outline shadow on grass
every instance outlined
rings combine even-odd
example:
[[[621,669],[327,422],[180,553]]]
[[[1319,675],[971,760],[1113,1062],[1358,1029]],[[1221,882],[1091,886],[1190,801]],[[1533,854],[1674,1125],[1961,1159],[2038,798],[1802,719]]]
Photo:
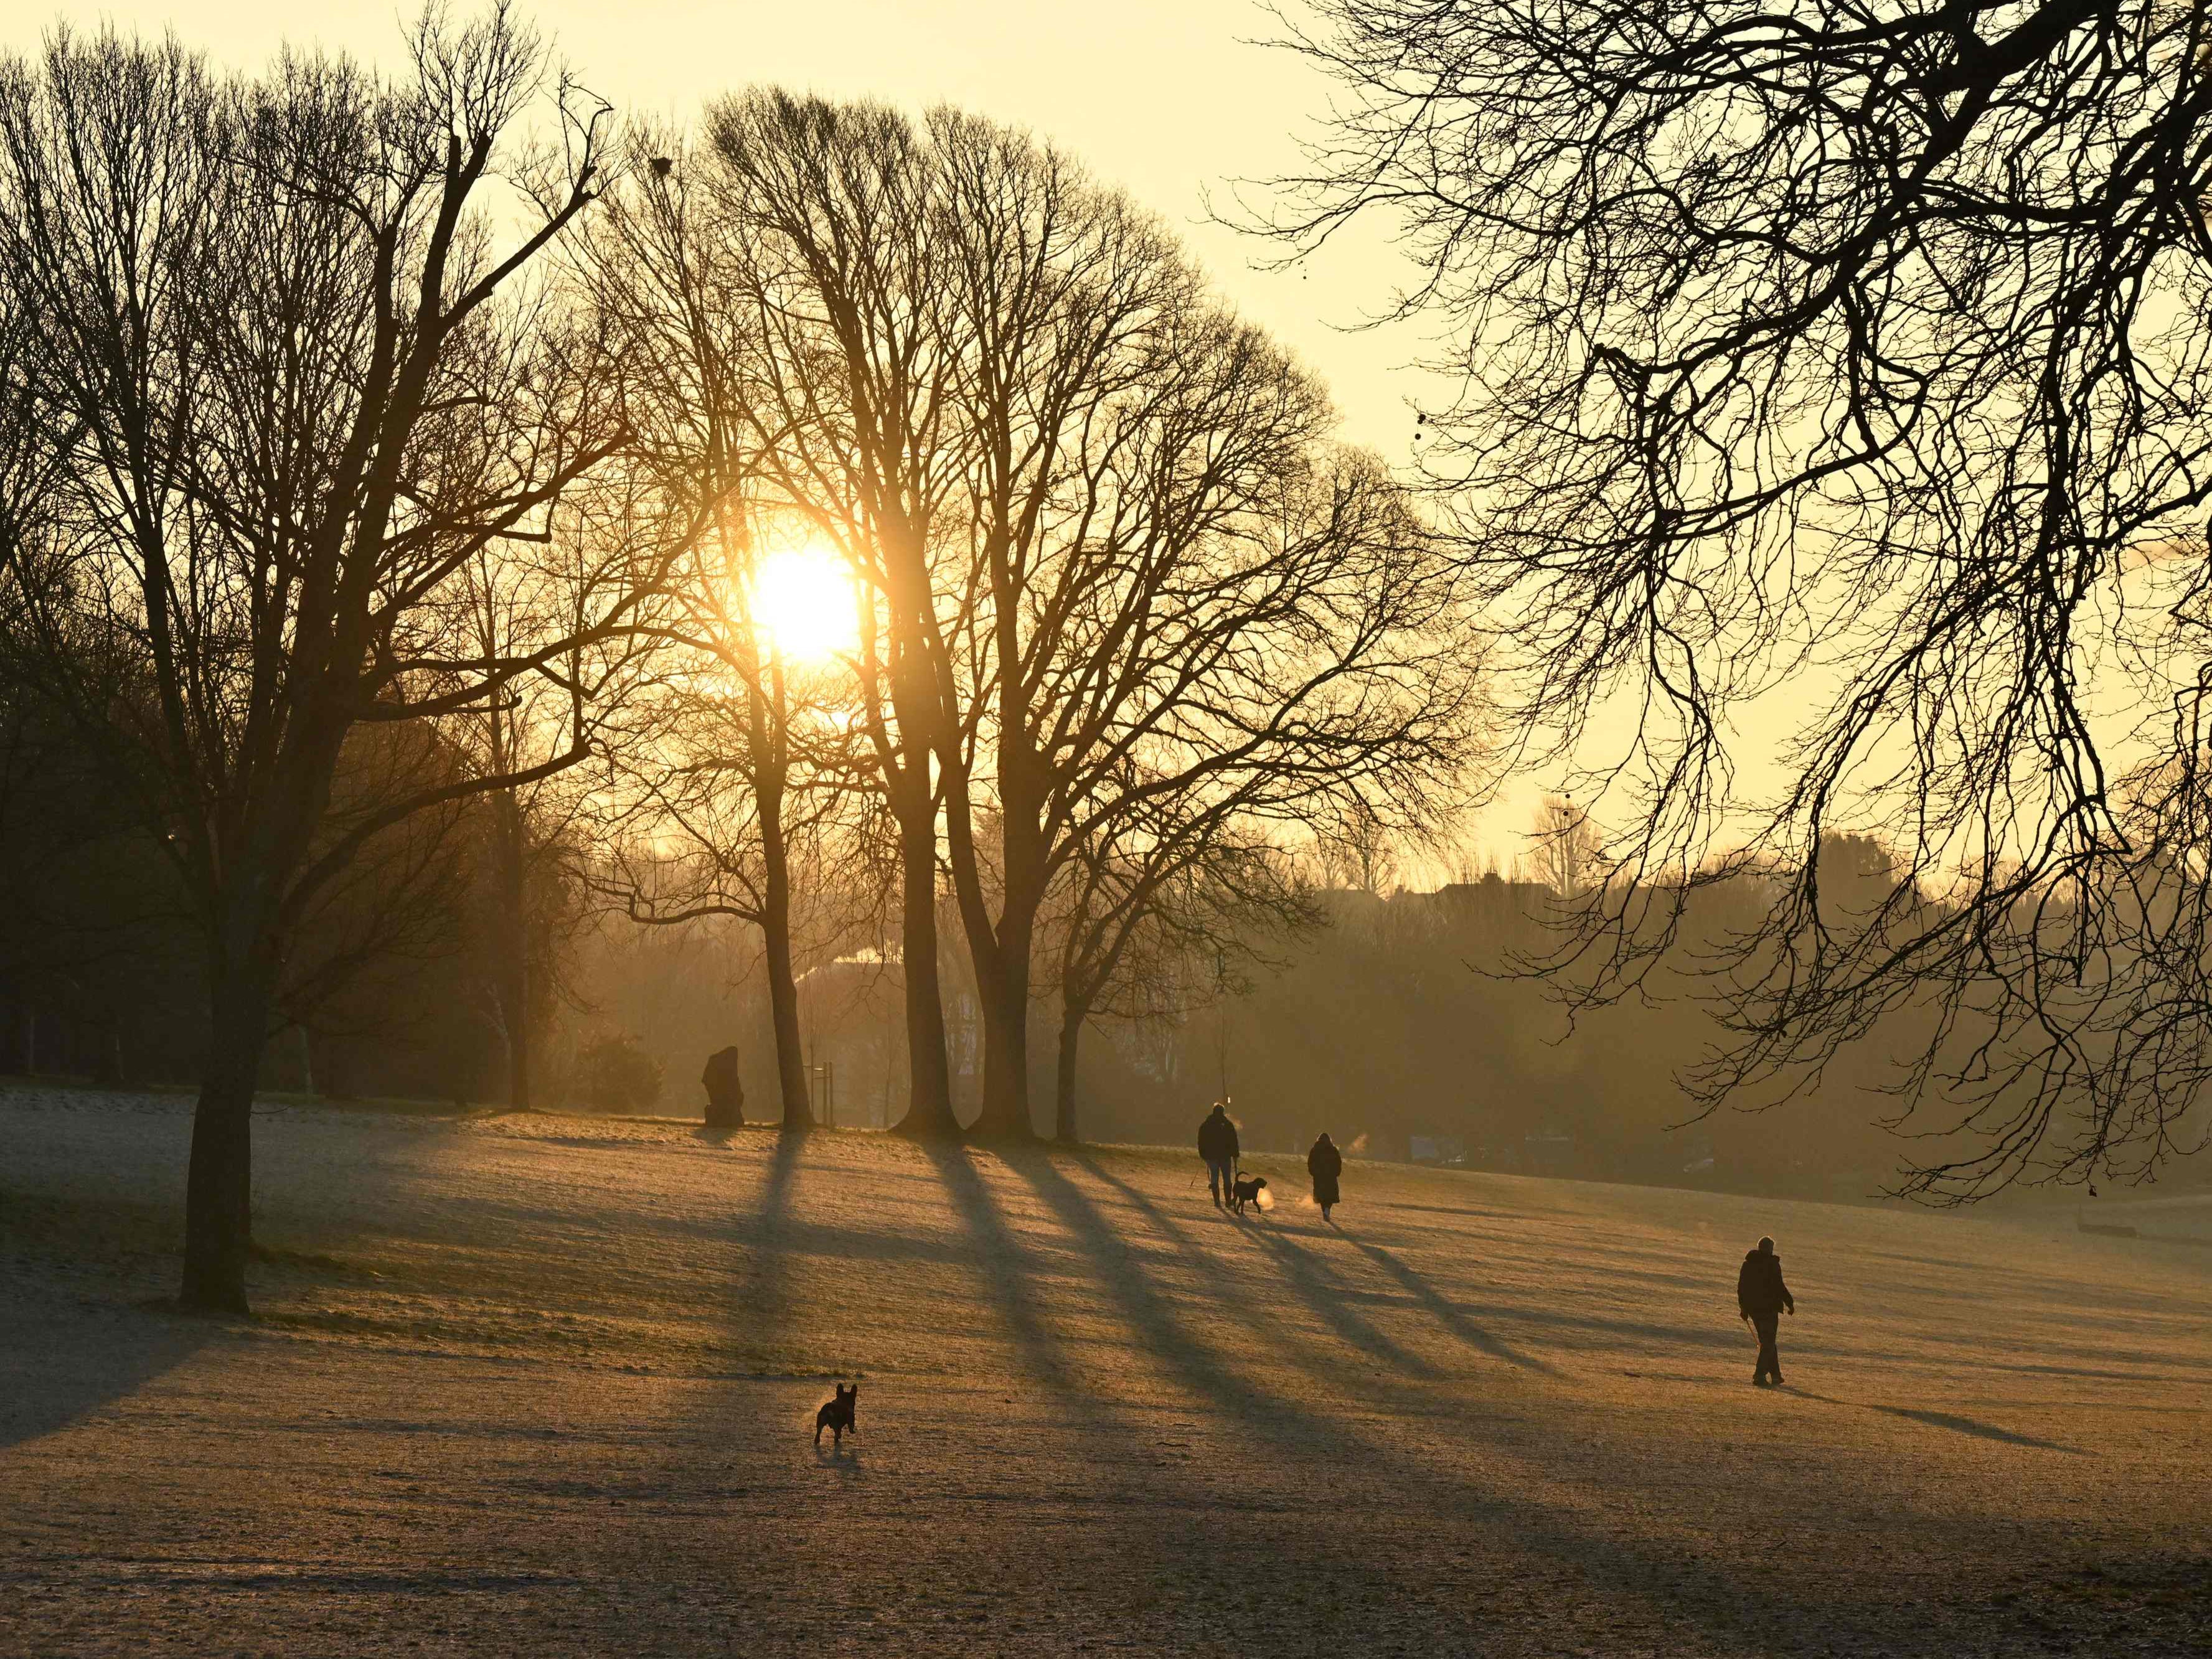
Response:
[[[795,1252],[787,1236],[796,1176],[805,1136],[779,1133],[763,1182],[759,1210],[753,1221],[754,1240],[750,1261],[738,1295],[737,1316],[751,1328],[750,1333],[757,1341],[781,1334],[789,1327],[791,1313],[787,1268]]]
[[[102,1319],[64,1316],[51,1327],[17,1325],[0,1346],[0,1449],[53,1433],[117,1401],[129,1396],[180,1364],[204,1345],[217,1327],[180,1316],[151,1313]]]
[[[1264,1226],[1253,1228],[1250,1235],[1277,1259],[1291,1292],[1347,1346],[1403,1375],[1432,1379],[1440,1374],[1426,1358],[1410,1352],[1353,1310],[1346,1295],[1347,1288],[1323,1270],[1311,1252],[1286,1231]]]
[[[1402,1285],[1432,1317],[1467,1347],[1477,1352],[1531,1370],[1550,1373],[1555,1369],[1545,1361],[1522,1354],[1476,1324],[1438,1291],[1421,1274],[1382,1247],[1353,1239],[1353,1246]]]
[[[1783,1391],[1807,1400],[1874,1412],[1978,1438],[2077,1456],[2090,1455],[2080,1449],[2012,1431],[1964,1416],[1934,1411],[1843,1400],[1786,1386]]]
[[[1671,1647],[1700,1645],[1686,1632],[1698,1629],[1731,1644],[1756,1641],[1777,1629],[1818,1633],[1824,1651],[1838,1645],[1882,1652],[1891,1633],[1861,1614],[1854,1602],[1808,1595],[1685,1553],[1662,1536],[1628,1539],[1589,1529],[1575,1513],[1481,1478],[1425,1441],[1419,1451],[1361,1431],[1358,1413],[1346,1416],[1284,1393],[1263,1366],[1246,1374],[1184,1336],[1157,1344],[1157,1352],[1200,1401],[1235,1411],[1237,1424],[1263,1443],[1256,1450],[1280,1466],[1294,1462],[1340,1471],[1345,1483],[1374,1480],[1464,1544],[1478,1535],[1498,1559],[1553,1582],[1560,1572],[1583,1582],[1600,1606],[1646,1604],[1662,1610]],[[1133,1343],[1173,1322],[1165,1297],[1115,1228],[1060,1170],[1042,1158],[1014,1165],[1084,1246],[1098,1252],[1101,1286],[1126,1311]],[[1143,1194],[1086,1154],[1075,1157],[1076,1165],[1123,1196],[1162,1235],[1191,1258],[1200,1255],[1181,1226]],[[1425,1410],[1413,1391],[1387,1377],[1343,1380],[1346,1405],[1370,1407],[1395,1394],[1402,1413]],[[1389,1579],[1404,1611],[1419,1599],[1421,1574],[1409,1559]],[[1324,1557],[1324,1582],[1343,1567],[1341,1543],[1316,1537],[1312,1547]],[[1459,1603],[1433,1610],[1464,1638],[1470,1611]],[[1455,1317],[1459,1311],[1422,1280],[1413,1297],[1425,1291]],[[1592,1473],[1578,1464],[1562,1472],[1573,1480]],[[1605,1455],[1594,1443],[1581,1449],[1583,1458]]]
[[[1070,1428],[1112,1437],[1115,1466],[1139,1484],[1129,1495],[1147,1514],[1146,1529],[1128,1538],[1120,1554],[1121,1569],[1133,1584],[1175,1585],[1190,1562],[1238,1561],[1255,1547],[1249,1457],[1243,1431],[1258,1426],[1267,1448],[1310,1467],[1335,1459],[1335,1425],[1221,1358],[1199,1334],[1209,1317],[1159,1287],[1142,1267],[1141,1252],[1042,1152],[1003,1154],[1001,1164],[1030,1187],[1060,1223],[1087,1293],[1094,1291],[1120,1326],[1103,1376],[1085,1377],[1042,1309],[1033,1282],[1042,1269],[1063,1295],[1068,1280],[1013,1231],[968,1152],[931,1148],[957,1209],[983,1255],[979,1266],[1023,1358],[1054,1393],[1075,1407]],[[1419,1616],[1439,1630],[1462,1628],[1464,1616],[1439,1577],[1412,1571],[1387,1552],[1346,1553],[1327,1528],[1266,1531],[1266,1550],[1284,1572],[1226,1577],[1198,1589],[1190,1610],[1230,1625],[1287,1596],[1316,1619],[1334,1620],[1344,1604],[1406,1613],[1432,1599]],[[1215,1477],[1179,1469],[1180,1490],[1163,1493],[1150,1486],[1146,1451],[1160,1431],[1156,1408],[1133,1403],[1115,1382],[1132,1357],[1154,1360],[1192,1399],[1176,1413],[1195,1408],[1237,1450],[1214,1465]],[[1280,1513],[1283,1499],[1272,1495],[1258,1515]]]
[[[1048,1329],[1031,1284],[1030,1261],[994,1204],[968,1149],[958,1146],[925,1141],[921,1146],[946,1188],[955,1211],[978,1247],[980,1272],[1018,1350],[1049,1388],[1073,1395],[1082,1391],[1060,1340]],[[994,1261],[1006,1264],[1000,1271],[993,1271]]]

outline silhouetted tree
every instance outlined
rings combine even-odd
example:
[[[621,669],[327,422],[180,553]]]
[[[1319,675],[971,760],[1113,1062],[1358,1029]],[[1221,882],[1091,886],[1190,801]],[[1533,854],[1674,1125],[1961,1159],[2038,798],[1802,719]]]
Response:
[[[516,1110],[532,1108],[537,1036],[562,995],[562,971],[587,914],[586,857],[605,819],[608,775],[652,738],[638,710],[638,688],[650,681],[657,623],[675,601],[639,611],[631,626],[613,630],[596,623],[612,599],[600,549],[647,545],[665,536],[677,550],[660,568],[665,586],[675,586],[691,538],[684,521],[641,526],[635,468],[610,468],[598,481],[572,489],[539,559],[527,568],[485,552],[456,574],[454,599],[461,647],[475,662],[524,660],[550,641],[565,643],[536,673],[514,676],[441,724],[484,790],[475,824],[473,938],[477,1001],[506,1054],[505,1099]],[[605,763],[592,769],[544,764],[551,758],[590,752]]]
[[[1547,796],[1539,805],[1530,838],[1530,858],[1535,877],[1563,901],[1571,903],[1583,898],[1603,876],[1603,839],[1586,812],[1567,797]]]
[[[1596,995],[1638,979],[1666,949],[1698,888],[1753,874],[1771,901],[1735,945],[1733,1044],[1698,1080],[1703,1098],[1808,1087],[1837,1048],[1912,1015],[1902,1092],[1966,1134],[1907,1180],[1921,1194],[1968,1198],[2027,1173],[2076,1182],[2113,1164],[2146,1175],[2212,1068],[2212,867],[2203,819],[2208,556],[2195,517],[2212,494],[2212,245],[2203,211],[2212,167],[2212,58],[2203,11],[2141,0],[1857,7],[1516,0],[1478,8],[1403,0],[1316,0],[1297,43],[1336,77],[1345,94],[1270,228],[1309,249],[1370,210],[1391,216],[1419,269],[1396,307],[1441,327],[1461,395],[1424,417],[1434,480],[1463,503],[1469,569],[1501,638],[1502,690],[1533,758],[1572,753],[1592,782],[1625,880],[1586,911]],[[1888,889],[1844,926],[1822,900],[1825,836],[1836,828],[1877,836],[1898,857]],[[1764,801],[1737,800],[1731,733],[1753,708],[1794,726],[1784,782]]]
[[[820,532],[788,495],[799,410],[838,400],[809,377],[836,379],[841,372],[793,320],[775,316],[790,274],[773,264],[786,246],[757,216],[803,206],[803,181],[733,191],[711,153],[695,154],[674,137],[641,129],[629,142],[653,160],[607,202],[582,250],[588,285],[622,335],[638,431],[634,451],[669,509],[702,524],[662,621],[661,639],[674,650],[654,703],[665,740],[639,747],[631,781],[644,815],[690,844],[698,856],[686,862],[652,859],[650,889],[631,883],[624,900],[636,920],[668,925],[725,914],[760,928],[785,1130],[801,1133],[813,1123],[799,1025],[798,879],[811,877],[814,895],[843,894],[848,884],[820,879],[826,843],[860,832],[872,810],[854,798],[881,793],[862,762],[866,734],[848,719],[860,692],[851,664],[789,662],[755,611],[755,590],[769,562],[799,553]]]
[[[715,291],[748,296],[752,355],[728,378],[752,500],[802,518],[844,551],[866,586],[858,704],[901,843],[916,1129],[949,1128],[933,1098],[944,1019],[934,956],[939,871],[947,874],[981,1015],[984,1086],[975,1134],[1030,1134],[1029,1040],[1038,916],[1060,872],[1125,796],[1237,788],[1237,775],[1273,766],[1298,778],[1309,800],[1358,778],[1443,805],[1467,745],[1473,671],[1450,568],[1382,469],[1329,443],[1327,398],[1277,348],[1227,313],[1157,223],[1052,149],[988,122],[939,109],[917,125],[889,112],[756,93],[717,110],[709,174],[731,257],[716,267]]]
[[[57,33],[40,61],[0,67],[0,311],[33,322],[8,402],[9,447],[40,442],[37,528],[1,544],[9,655],[23,684],[74,731],[175,864],[206,955],[210,1034],[190,1157],[182,1301],[197,1309],[241,1310],[249,1228],[251,1106],[288,950],[303,915],[368,842],[417,811],[561,769],[586,753],[574,739],[507,776],[465,776],[401,796],[326,836],[333,787],[349,736],[363,724],[434,720],[471,708],[564,660],[579,638],[619,624],[636,588],[628,547],[605,550],[586,613],[487,658],[459,627],[459,578],[489,551],[521,561],[564,489],[621,443],[620,415],[587,326],[571,326],[529,288],[541,256],[597,189],[599,115],[561,95],[561,143],[526,155],[517,127],[547,84],[544,53],[498,8],[465,27],[431,13],[410,35],[407,71],[394,83],[343,59],[289,54],[261,78],[219,80],[183,47]],[[566,692],[580,707],[595,688],[572,679]]]
[[[1085,1027],[1101,1018],[1137,1026],[1183,1022],[1202,1000],[1224,994],[1231,958],[1242,966],[1264,960],[1270,946],[1317,927],[1324,919],[1310,887],[1297,878],[1291,857],[1255,835],[1260,818],[1236,793],[1220,793],[1194,806],[1168,795],[1115,816],[1085,841],[1065,867],[1059,898],[1046,921],[1060,1012],[1055,1066],[1055,1139],[1073,1145],[1085,1139],[1079,1098],[1079,1043]]]
[[[901,878],[900,940],[911,1083],[904,1132],[930,1137],[956,1134],[938,951],[939,763],[957,751],[946,681],[945,596],[962,590],[942,578],[947,505],[957,497],[967,459],[964,431],[949,416],[957,366],[942,315],[947,274],[937,265],[937,183],[910,124],[892,112],[761,93],[726,100],[710,113],[708,144],[668,169],[688,179],[683,238],[662,237],[649,256],[664,266],[696,259],[712,283],[686,282],[673,268],[657,273],[662,291],[685,306],[711,299],[714,315],[678,314],[688,353],[707,341],[730,363],[719,381],[697,378],[704,434],[751,480],[747,497],[763,512],[787,514],[852,564],[861,599],[856,708],[877,785],[897,832]],[[672,192],[653,204],[665,220]]]

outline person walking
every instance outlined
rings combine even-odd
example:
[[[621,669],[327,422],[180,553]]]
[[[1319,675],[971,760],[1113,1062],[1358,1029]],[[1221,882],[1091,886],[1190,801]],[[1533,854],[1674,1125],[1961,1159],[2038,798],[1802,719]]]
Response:
[[[1198,1152],[1206,1165],[1213,1201],[1218,1208],[1230,1198],[1241,1151],[1237,1127],[1227,1115],[1225,1102],[1216,1102],[1209,1116],[1202,1122],[1198,1137]]]
[[[1739,1274],[1739,1304],[1741,1316],[1752,1324],[1759,1338],[1759,1348],[1753,1381],[1755,1386],[1779,1386],[1783,1382],[1777,1343],[1779,1316],[1786,1310],[1794,1318],[1794,1299],[1783,1278],[1781,1264],[1771,1237],[1762,1237],[1746,1256]]]
[[[1309,1152],[1307,1166],[1313,1186],[1313,1197],[1319,1206],[1325,1222],[1328,1220],[1331,1208],[1340,1201],[1340,1181],[1342,1167],[1341,1153],[1326,1132],[1322,1132]]]

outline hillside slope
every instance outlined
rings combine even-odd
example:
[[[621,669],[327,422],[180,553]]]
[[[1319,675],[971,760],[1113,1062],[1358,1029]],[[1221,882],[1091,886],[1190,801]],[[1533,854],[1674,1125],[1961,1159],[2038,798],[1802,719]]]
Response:
[[[1984,1219],[1352,1164],[1336,1227],[1323,1226],[1289,1160],[1258,1160],[1281,1201],[1263,1216],[1218,1214],[1181,1153],[927,1151],[875,1135],[708,1137],[686,1126],[511,1115],[435,1121],[284,1108],[258,1124],[257,1322],[233,1326],[178,1320],[144,1305],[169,1290],[187,1115],[172,1099],[17,1091],[0,1109],[0,1632],[7,1652],[769,1653],[1030,1653],[1109,1650],[1710,1655],[2186,1651],[2212,1641],[2204,1523],[2207,1251]],[[1778,1237],[1801,1312],[1783,1326],[1787,1389],[1753,1390],[1751,1341],[1732,1306],[1735,1263],[1760,1231]],[[860,1376],[860,1436],[841,1456],[807,1442],[829,1376]]]

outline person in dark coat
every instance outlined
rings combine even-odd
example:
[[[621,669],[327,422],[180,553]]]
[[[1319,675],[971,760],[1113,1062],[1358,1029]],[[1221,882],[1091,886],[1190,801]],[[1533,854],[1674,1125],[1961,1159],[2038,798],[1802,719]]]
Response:
[[[1207,1167],[1213,1202],[1218,1207],[1229,1198],[1241,1152],[1237,1127],[1226,1114],[1226,1102],[1217,1102],[1198,1133],[1198,1151]]]
[[[1741,1316],[1751,1323],[1759,1337],[1759,1347],[1754,1377],[1754,1386],[1781,1385],[1783,1379],[1779,1366],[1777,1337],[1779,1316],[1785,1310],[1794,1316],[1794,1299],[1783,1278],[1781,1264],[1771,1237],[1762,1237],[1746,1256],[1739,1275],[1739,1303]]]
[[[1340,1201],[1340,1179],[1342,1168],[1342,1155],[1327,1133],[1323,1131],[1310,1151],[1307,1160],[1307,1167],[1313,1183],[1313,1196],[1327,1222],[1332,1206]]]

